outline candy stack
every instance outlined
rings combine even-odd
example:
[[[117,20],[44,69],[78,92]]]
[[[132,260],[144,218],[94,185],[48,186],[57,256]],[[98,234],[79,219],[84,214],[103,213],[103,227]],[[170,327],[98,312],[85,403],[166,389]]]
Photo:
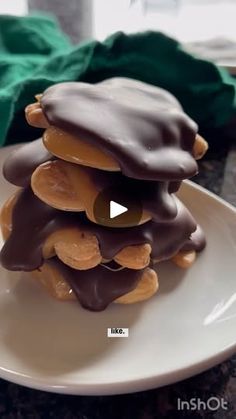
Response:
[[[45,129],[43,138],[25,145],[9,156],[4,166],[4,176],[10,182],[18,186],[17,192],[7,201],[2,209],[0,222],[5,243],[1,252],[1,263],[8,270],[32,271],[54,297],[62,300],[77,299],[84,308],[95,311],[104,310],[111,302],[127,304],[149,299],[158,289],[156,266],[161,261],[170,259],[179,266],[187,268],[194,262],[197,253],[205,247],[204,234],[188,210],[175,195],[184,179],[190,178],[198,172],[196,160],[204,155],[208,144],[197,133],[197,126],[184,112],[177,100],[165,90],[130,79],[114,78],[93,84],[78,82],[61,83],[48,88],[42,95],[36,96],[37,102],[26,107],[26,117],[29,124]]]

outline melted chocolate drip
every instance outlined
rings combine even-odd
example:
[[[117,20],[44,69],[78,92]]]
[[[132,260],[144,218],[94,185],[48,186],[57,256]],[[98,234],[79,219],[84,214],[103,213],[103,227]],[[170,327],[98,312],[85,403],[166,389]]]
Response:
[[[77,136],[111,154],[118,162],[123,173],[127,176],[132,178],[150,180],[161,180],[176,181],[191,177],[197,173],[197,164],[192,155],[193,146],[197,130],[197,126],[183,111],[177,100],[169,93],[162,89],[132,79],[114,78],[93,85],[79,82],[70,82],[53,85],[45,91],[41,99],[41,105],[44,113],[49,123]]]
[[[173,195],[170,194],[169,189],[169,182],[147,181],[128,178],[120,172],[113,172],[109,173],[96,169],[84,167],[83,169],[87,171],[93,182],[97,185],[100,190],[107,191],[114,190],[114,198],[117,197],[118,201],[125,202],[125,201],[129,202],[132,197],[134,204],[140,203],[142,209],[149,212],[154,221],[159,222],[173,219],[177,214],[177,208],[176,201]]]
[[[202,251],[205,248],[206,244],[206,239],[204,233],[202,229],[199,225],[197,225],[197,229],[192,233],[190,237],[185,243],[182,249],[181,250],[185,251],[189,251],[194,250],[198,252]]]
[[[53,265],[57,270],[61,272],[64,278],[71,287],[82,306],[87,309],[94,311],[99,311],[103,310],[113,301],[119,297],[135,289],[142,275],[144,270],[134,270],[125,268],[121,271],[112,271],[100,265],[92,269],[83,271],[79,271],[71,268],[62,263],[59,259],[54,258],[46,262]]]
[[[119,163],[122,173],[108,175],[99,170],[89,169],[96,183],[105,187],[112,185],[116,188],[122,186],[124,192],[141,198],[144,208],[152,214],[154,219],[140,226],[119,229],[100,226],[89,221],[84,214],[60,211],[45,204],[34,195],[29,185],[32,173],[38,166],[54,157],[44,149],[41,139],[26,145],[9,157],[4,166],[3,173],[7,180],[18,186],[24,187],[14,207],[12,217],[12,232],[3,247],[0,256],[2,264],[6,269],[29,271],[40,268],[44,262],[42,251],[46,239],[55,231],[64,227],[76,226],[92,233],[97,237],[103,259],[111,259],[126,246],[146,243],[150,243],[152,250],[151,257],[155,260],[169,259],[181,249],[201,251],[205,245],[205,236],[189,212],[181,202],[170,194],[179,188],[181,180],[192,176],[197,173],[197,164],[192,155],[192,150],[197,128],[195,124],[183,111],[180,105],[173,96],[161,89],[133,80],[117,78],[109,80],[93,85],[82,83],[65,83],[51,87],[44,92],[41,102],[44,113],[50,123],[81,138],[111,154]],[[86,271],[79,271],[66,266],[56,257],[47,261],[60,271],[73,290],[82,306],[90,310],[99,311],[105,309],[110,302],[134,289],[140,280],[144,270],[133,270],[125,268],[121,270],[111,270],[109,266],[101,265]],[[127,179],[123,174],[131,178]]]
[[[128,197],[128,201],[132,197],[141,204],[142,208],[150,213],[152,217],[155,221],[159,221],[171,219],[175,217],[177,213],[177,209],[175,200],[169,191],[170,187],[169,182],[161,182],[137,180],[125,177],[121,172],[112,172],[108,173],[101,170],[83,167],[83,170],[87,171],[89,175],[101,190],[111,187],[117,192],[118,188],[121,192],[121,197]],[[10,182],[18,186],[26,186],[30,184],[31,176],[36,168],[41,164],[52,159],[52,155],[46,151],[40,138],[32,143],[24,145],[10,155],[4,164],[3,173],[6,179]],[[114,196],[117,196],[115,191]]]
[[[54,209],[40,201],[33,193],[30,187],[26,187],[21,193],[13,209],[12,218],[12,232],[2,248],[0,256],[2,265],[7,269],[15,271],[31,271],[38,268],[43,264],[42,247],[46,239],[51,233],[57,229],[59,225],[55,219],[56,214]]]
[[[182,203],[175,197],[178,210],[178,214],[173,220],[166,222],[158,223],[150,221],[140,226],[120,229],[100,226],[91,222],[82,213],[71,213],[57,210],[45,204],[34,195],[30,187],[22,191],[14,207],[12,217],[12,231],[1,252],[1,262],[4,267],[10,270],[16,270],[31,271],[40,267],[43,262],[42,248],[45,241],[53,232],[63,227],[69,226],[78,227],[92,233],[97,237],[100,247],[101,253],[103,258],[108,260],[113,259],[116,254],[126,246],[146,243],[150,243],[152,250],[152,259],[163,260],[169,258],[179,251],[191,235],[196,229],[196,223],[192,216]]]
[[[21,187],[25,187],[30,183],[30,179],[32,174],[37,167],[41,164],[47,161],[52,160],[53,156],[46,150],[44,146],[41,138],[39,139],[20,147],[15,151],[11,153],[4,163],[3,170],[3,174],[6,179],[11,183]]]

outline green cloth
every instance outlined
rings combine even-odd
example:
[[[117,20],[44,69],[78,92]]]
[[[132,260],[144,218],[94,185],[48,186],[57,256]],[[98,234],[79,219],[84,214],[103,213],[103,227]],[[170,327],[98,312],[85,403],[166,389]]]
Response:
[[[93,40],[77,46],[72,46],[68,39],[52,18],[39,16],[18,17],[0,16],[0,145],[17,141],[17,136],[24,127],[25,133],[33,129],[25,123],[23,110],[26,105],[34,101],[34,95],[41,92],[50,85],[63,81],[78,80],[94,83],[109,77],[120,76],[133,78],[162,87],[170,91],[178,98],[186,112],[199,124],[200,129],[221,127],[231,119],[235,113],[236,107],[235,93],[236,89],[236,81],[225,71],[211,63],[195,57],[184,51],[179,43],[161,33],[151,31],[129,35],[119,32],[112,35],[101,43]]]

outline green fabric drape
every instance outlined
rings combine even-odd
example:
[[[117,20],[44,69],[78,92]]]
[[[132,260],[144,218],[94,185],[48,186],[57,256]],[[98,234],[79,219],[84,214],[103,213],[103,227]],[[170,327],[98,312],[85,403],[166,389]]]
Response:
[[[161,33],[150,31],[128,35],[121,32],[115,33],[101,43],[93,40],[77,46],[73,46],[54,20],[49,17],[39,16],[13,17],[7,16],[0,16],[0,146],[18,139],[8,135],[10,127],[14,126],[14,135],[24,127],[26,131],[32,129],[25,124],[23,109],[26,105],[34,101],[34,95],[41,92],[52,84],[65,81],[78,80],[94,83],[103,79],[116,76],[130,77],[165,88],[176,96],[185,110],[199,124],[200,129],[221,127],[230,120],[235,113],[236,107],[235,93],[236,89],[236,81],[224,70],[211,63],[193,56],[186,52],[178,42]]]

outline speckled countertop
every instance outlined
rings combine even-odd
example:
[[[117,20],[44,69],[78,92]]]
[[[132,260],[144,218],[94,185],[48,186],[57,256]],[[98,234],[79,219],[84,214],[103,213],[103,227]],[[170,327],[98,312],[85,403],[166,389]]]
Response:
[[[236,419],[236,414],[236,353],[231,359],[199,375],[178,383],[161,388],[127,395],[91,397],[52,394],[27,388],[0,380],[0,419],[39,419],[43,418],[72,419],[155,419],[163,418],[170,419],[186,418],[193,419],[203,418],[224,419]],[[203,186],[234,203],[236,199],[235,177],[236,173],[236,153],[234,147],[222,146],[223,142],[218,146],[213,146],[208,154],[200,164],[200,173],[194,180]],[[180,412],[177,408],[179,399],[188,401],[193,398],[198,398],[203,402],[215,397],[222,399],[227,403],[227,410],[220,408],[214,411],[210,409],[194,411],[184,410]]]
[[[48,418],[65,419],[178,419],[182,418],[197,419],[205,418],[208,419],[235,419],[236,415],[236,355],[234,357],[220,365],[202,374],[187,380],[163,388],[126,395],[112,396],[102,396],[98,397],[90,396],[68,396],[48,393],[29,389],[13,384],[2,381],[0,383],[0,415],[1,419],[44,419]],[[198,397],[203,401],[207,401],[210,397],[215,397],[224,398],[228,403],[228,410],[209,411],[205,410],[196,412],[182,411],[177,410],[178,397],[184,400],[189,400],[194,397]]]

